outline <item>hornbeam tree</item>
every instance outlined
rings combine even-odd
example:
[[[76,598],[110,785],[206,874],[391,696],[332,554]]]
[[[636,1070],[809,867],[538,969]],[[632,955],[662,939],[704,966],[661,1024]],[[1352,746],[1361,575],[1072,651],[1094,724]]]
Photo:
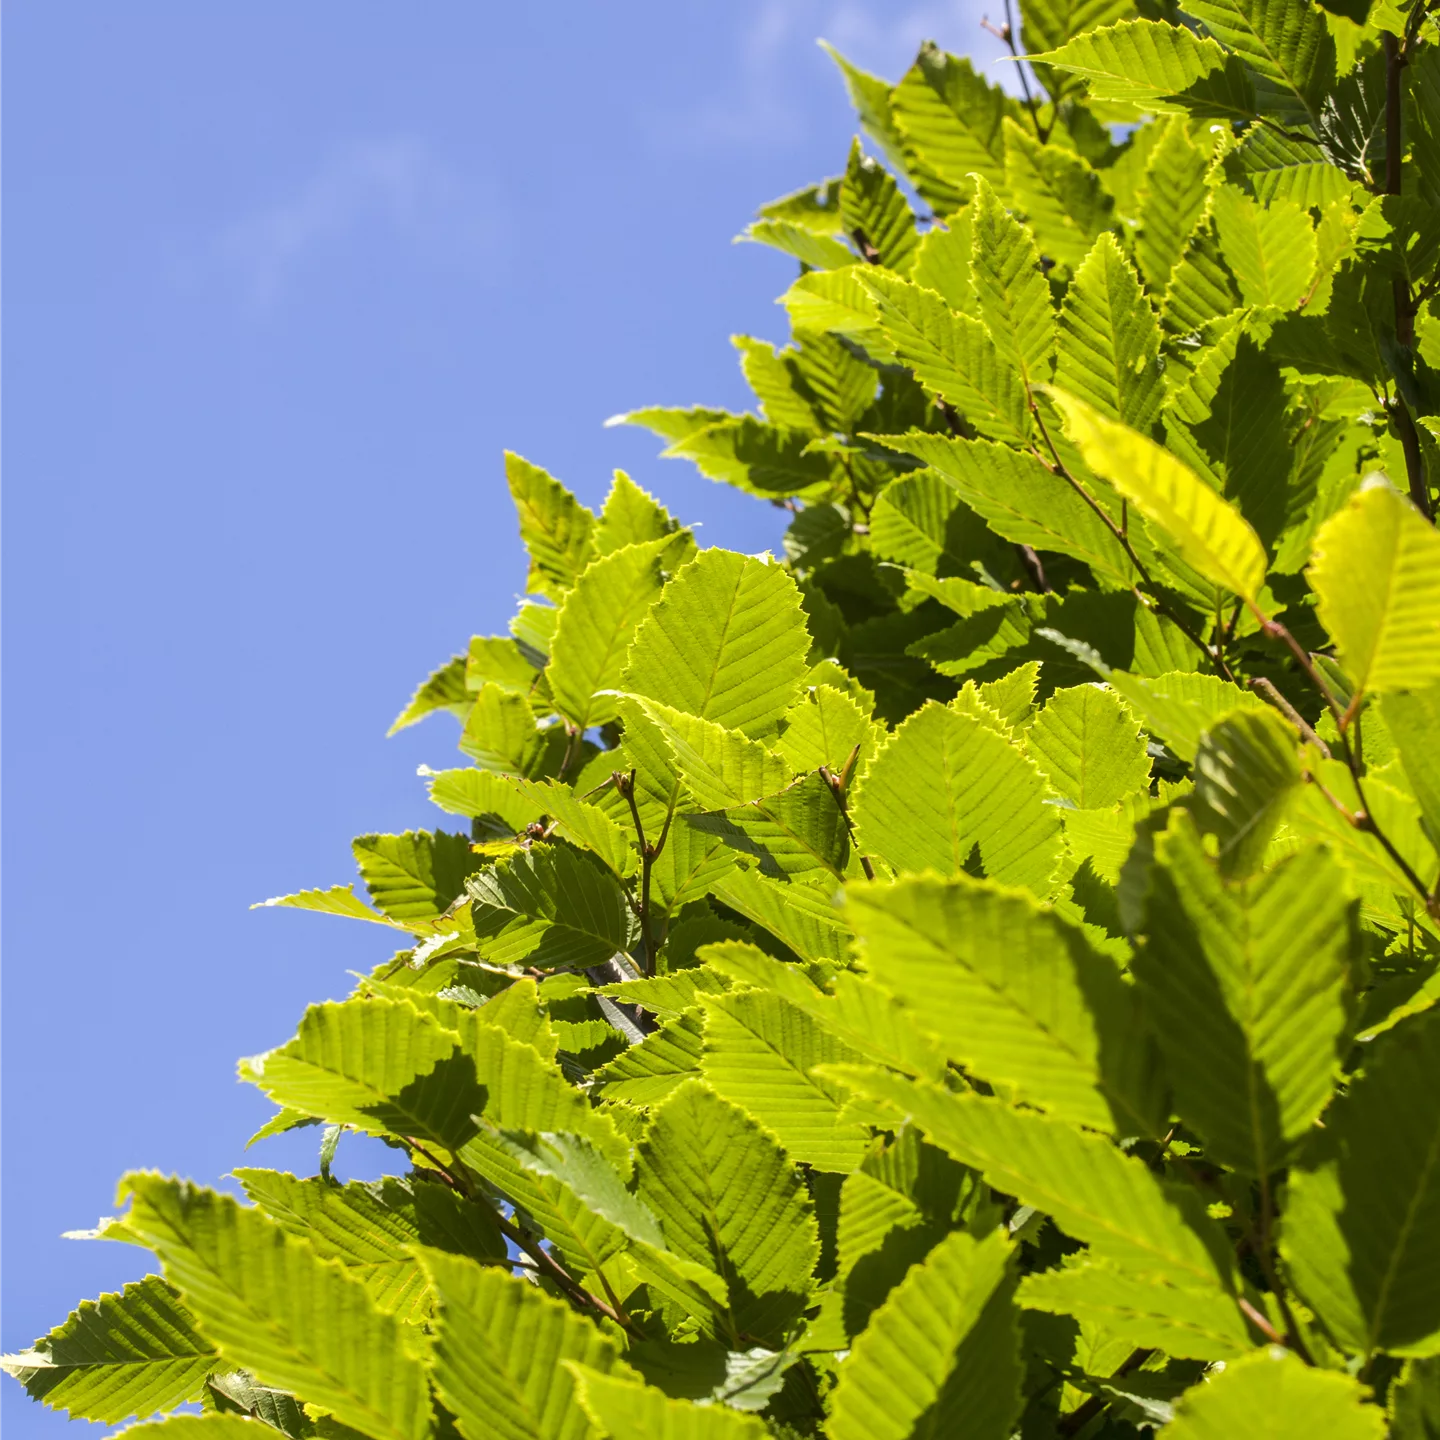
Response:
[[[80,1308],[5,1367],[41,1403],[154,1440],[370,1437],[374,1440],[733,1440],[1172,1436],[1174,1440],[1363,1440],[1440,1434],[1440,542],[1432,522],[1440,457],[1440,39],[1433,0],[1027,1],[999,33],[1017,57],[1019,99],[930,44],[893,86],[837,57],[862,125],[841,174],[762,206],[744,237],[794,257],[789,346],[735,339],[756,411],[648,408],[625,415],[705,474],[791,512],[782,561],[706,548],[622,473],[596,515],[533,462],[505,460],[529,561],[528,594],[505,633],[478,637],[423,682],[395,726],[450,711],[465,763],[424,774],[442,824],[353,841],[364,897],[345,884],[266,902],[390,928],[402,948],[340,1001],[311,1006],[292,1039],[240,1065],[278,1109],[259,1135],[323,1126],[317,1175],[237,1168],[243,1199],[149,1171],[129,1174],[96,1236],[153,1252],[156,1273]],[[339,1184],[329,1160],[347,1130],[380,1137],[408,1158],[407,1175]]]

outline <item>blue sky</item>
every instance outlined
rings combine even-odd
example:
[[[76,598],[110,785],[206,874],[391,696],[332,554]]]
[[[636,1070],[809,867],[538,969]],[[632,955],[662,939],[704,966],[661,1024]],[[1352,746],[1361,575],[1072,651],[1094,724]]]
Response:
[[[417,680],[476,633],[502,632],[525,574],[500,458],[515,448],[597,504],[619,465],[715,543],[754,552],[779,541],[776,512],[657,459],[654,439],[601,422],[641,403],[746,403],[729,334],[783,338],[784,258],[731,242],[757,203],[841,169],[853,124],[838,76],[813,41],[822,34],[867,67],[898,76],[924,36],[991,60],[978,3],[787,0],[528,5],[431,4],[11,0],[5,31],[4,812],[3,1336],[6,1350],[22,1349],[78,1302],[145,1272],[143,1253],[58,1238],[111,1210],[115,1178],[145,1165],[218,1183],[271,1107],[234,1077],[235,1059],[285,1041],[308,1002],[338,996],[391,949],[385,934],[321,917],[246,909],[261,897],[352,879],[351,835],[439,823],[414,769],[453,762],[454,726],[442,718],[387,742],[383,733]],[[4,1382],[0,1419],[13,1437],[59,1434],[66,1425]],[[252,1150],[248,1162],[314,1171],[314,1131]],[[375,1151],[347,1141],[341,1171],[375,1173]]]

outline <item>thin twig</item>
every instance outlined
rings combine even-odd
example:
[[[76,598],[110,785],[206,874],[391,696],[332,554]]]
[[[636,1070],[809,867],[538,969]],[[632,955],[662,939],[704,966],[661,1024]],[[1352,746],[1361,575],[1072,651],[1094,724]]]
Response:
[[[1259,1245],[1255,1252],[1271,1291],[1275,1297],[1286,1325],[1285,1344],[1308,1365],[1315,1364],[1291,1310],[1285,1288],[1274,1265],[1271,1240],[1273,1217],[1273,1202],[1268,1175],[1262,1173],[1259,1179],[1260,1196]]]
[[[1344,710],[1309,655],[1283,623],[1269,618],[1252,603],[1250,609],[1260,623],[1262,633],[1284,642],[1306,676],[1323,697],[1335,721],[1342,760],[1350,774],[1361,809],[1353,813],[1313,775],[1307,778],[1353,828],[1373,835],[1421,899],[1432,918],[1440,918],[1440,898],[1431,894],[1416,872],[1375,820],[1366,798],[1359,759],[1347,736],[1348,718],[1355,700]]]
[[[1077,478],[1071,474],[1059,455],[1035,401],[1032,396],[1030,409],[1054,463],[1048,466],[1070,485],[1100,519],[1122,548],[1144,584],[1153,591],[1158,588],[1129,540],[1126,527],[1120,527]],[[1222,655],[1207,645],[1194,629],[1157,595],[1146,595],[1131,587],[1138,600],[1148,608],[1154,608],[1169,619],[1216,668],[1222,677],[1234,683],[1235,677]],[[1048,463],[1037,453],[1042,464]]]
[[[641,888],[638,914],[645,953],[645,971],[647,978],[656,975],[656,956],[652,929],[650,900],[652,871],[658,848],[647,844],[635,794],[636,770],[632,768],[628,775],[615,771],[612,778],[616,787],[629,804],[641,854]]]
[[[1268,1340],[1271,1344],[1279,1344],[1283,1343],[1281,1335],[1276,1331],[1266,1316],[1260,1311],[1245,1297],[1240,1296],[1237,1303],[1242,1312]]]
[[[578,756],[581,750],[583,742],[583,731],[577,726],[567,726],[568,735],[566,748],[557,775],[557,779],[563,779]]]
[[[859,757],[861,746],[857,743],[853,748],[840,774],[836,776],[827,766],[821,765],[817,771],[827,785],[835,799],[853,846],[855,842],[854,826],[848,812],[847,792],[849,782]],[[873,865],[868,856],[861,854],[858,861],[867,880],[873,881],[875,877]]]
[[[982,26],[987,28],[1006,44],[1016,62],[1025,102],[1030,114],[1039,143],[1047,143],[1050,131],[1041,125],[1037,105],[1032,93],[1027,74],[1027,67],[1016,43],[1011,0],[1005,0],[1006,21],[1003,27],[997,29],[989,24],[988,20],[982,21]]]
[[[1328,746],[1267,677],[1252,677],[1247,683],[1248,688],[1260,695],[1283,714],[1296,728],[1305,740],[1315,745],[1327,759],[1332,757]]]
[[[1114,1398],[1103,1394],[1096,1394],[1060,1421],[1056,1428],[1056,1434],[1063,1436],[1073,1436],[1079,1434],[1089,1423]],[[1149,1348],[1137,1348],[1109,1378],[1113,1380],[1119,1379],[1143,1365],[1155,1351]]]
[[[412,1137],[406,1137],[407,1145],[426,1160],[429,1166],[463,1197],[485,1206],[502,1234],[529,1257],[537,1271],[552,1279],[574,1304],[583,1309],[590,1309],[606,1316],[631,1333],[638,1333],[633,1321],[618,1303],[612,1305],[587,1291],[546,1251],[520,1228],[507,1219],[486,1196],[479,1194],[462,1167],[450,1168],[441,1163],[433,1153]]]
[[[1403,176],[1403,73],[1408,63],[1407,47],[1402,47],[1399,38],[1387,31],[1382,36],[1386,78],[1385,126],[1386,134],[1385,194],[1401,196]],[[1405,461],[1410,497],[1421,513],[1432,520],[1425,466],[1413,417],[1398,384],[1388,407],[1400,441]],[[1396,341],[1401,349],[1408,352],[1414,347],[1414,323],[1417,307],[1404,274],[1392,275],[1392,288]]]

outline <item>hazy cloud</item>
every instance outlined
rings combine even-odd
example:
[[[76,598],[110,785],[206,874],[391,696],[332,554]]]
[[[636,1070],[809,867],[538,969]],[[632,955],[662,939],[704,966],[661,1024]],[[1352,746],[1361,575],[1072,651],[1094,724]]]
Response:
[[[250,302],[262,307],[273,305],[304,266],[356,231],[381,229],[399,237],[428,263],[463,264],[494,255],[502,221],[492,196],[484,198],[422,144],[402,138],[352,146],[320,168],[294,193],[232,224],[219,237],[214,248],[221,268],[238,280]]]
[[[756,0],[749,24],[741,28],[736,87],[727,95],[706,101],[682,117],[667,117],[670,142],[714,139],[782,143],[802,135],[807,122],[802,103],[793,97],[796,62],[822,37],[861,67],[897,80],[913,59],[921,41],[931,38],[952,51],[968,54],[999,83],[1011,84],[1010,66],[992,64],[1001,52],[1000,44],[980,28],[981,18],[992,12],[1003,19],[1004,0],[920,0],[905,6],[878,0]]]

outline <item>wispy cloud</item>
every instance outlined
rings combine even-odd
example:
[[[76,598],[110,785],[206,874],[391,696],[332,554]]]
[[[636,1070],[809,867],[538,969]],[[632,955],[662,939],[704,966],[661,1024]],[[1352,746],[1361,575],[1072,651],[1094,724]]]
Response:
[[[454,264],[494,255],[504,219],[493,196],[481,200],[478,187],[466,182],[422,144],[408,139],[393,139],[352,146],[316,169],[312,176],[292,193],[225,227],[213,249],[219,266],[239,283],[249,301],[262,309],[272,306],[310,261],[357,232],[380,230],[399,238],[428,263]]]
[[[999,52],[998,43],[979,27],[988,12],[1003,16],[1004,0],[918,0],[905,6],[880,0],[755,0],[749,25],[741,28],[736,85],[728,94],[705,101],[685,116],[667,118],[669,142],[684,144],[714,140],[790,144],[805,134],[805,107],[794,95],[796,68],[818,38],[827,39],[858,66],[897,80],[911,62],[922,40],[931,39],[956,52],[972,54],[1002,84],[1013,83],[1007,66],[989,66]]]

